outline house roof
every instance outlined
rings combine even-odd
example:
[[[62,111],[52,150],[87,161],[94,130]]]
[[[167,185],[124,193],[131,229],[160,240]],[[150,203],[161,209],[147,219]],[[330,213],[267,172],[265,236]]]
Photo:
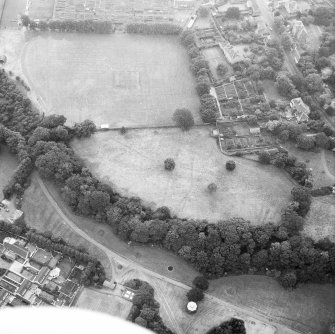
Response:
[[[50,294],[44,291],[43,291],[39,294],[39,298],[44,301],[48,303],[52,303],[52,302],[54,299],[53,295]]]
[[[29,280],[25,279],[22,283],[17,291],[17,294],[20,294],[22,297],[25,293],[30,287],[32,283]]]
[[[4,242],[4,246],[6,249],[11,251],[17,255],[25,259],[28,256],[29,252],[27,249],[21,246],[13,244],[10,244],[6,242]]]
[[[304,113],[308,115],[309,115],[310,111],[310,109],[303,101],[300,97],[298,98],[292,99],[291,102],[293,107],[296,111],[296,112],[300,113]]]
[[[45,278],[48,274],[50,270],[48,267],[42,267],[35,279],[37,282],[41,284],[44,280]]]

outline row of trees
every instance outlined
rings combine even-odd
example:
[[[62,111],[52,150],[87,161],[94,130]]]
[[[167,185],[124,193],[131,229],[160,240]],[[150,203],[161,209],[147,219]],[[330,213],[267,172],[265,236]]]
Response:
[[[232,318],[233,319],[224,322],[217,326],[216,326],[208,331],[207,334],[246,334],[246,330],[245,328],[244,321],[240,319]]]
[[[210,90],[210,81],[209,76],[211,75],[208,61],[205,60],[201,54],[196,44],[195,36],[193,32],[189,30],[185,30],[180,36],[180,40],[187,50],[187,52],[191,62],[191,70],[196,79],[196,89],[198,94],[200,98],[201,105],[200,110],[200,114],[203,122],[208,123],[215,123],[218,116],[219,116],[219,112],[216,100],[213,96],[209,94]]]
[[[105,34],[109,34],[115,32],[115,27],[111,21],[93,20],[57,20],[45,21],[41,20],[37,22],[31,19],[26,15],[21,15],[21,19],[22,25],[26,27],[31,30],[49,31],[66,32],[90,33]]]
[[[169,328],[165,326],[162,319],[159,314],[159,310],[160,306],[158,302],[154,299],[154,290],[150,284],[144,281],[137,279],[133,279],[125,283],[125,286],[135,291],[135,295],[132,301],[133,305],[127,318],[128,320],[137,324],[145,328],[147,328],[159,334],[174,334]]]
[[[126,26],[126,32],[129,33],[139,34],[152,35],[179,35],[182,29],[179,25],[177,25],[170,23],[131,23]]]

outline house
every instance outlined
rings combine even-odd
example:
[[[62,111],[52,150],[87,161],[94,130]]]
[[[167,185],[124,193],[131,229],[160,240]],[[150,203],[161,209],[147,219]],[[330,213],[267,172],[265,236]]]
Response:
[[[7,298],[9,294],[8,292],[2,289],[0,289],[0,307],[6,305],[7,303]]]
[[[42,284],[48,275],[50,271],[51,270],[47,267],[42,267],[39,272],[37,276],[36,275],[35,280],[38,284],[42,285]]]
[[[292,25],[292,29],[291,31],[293,36],[296,40],[298,43],[303,45],[307,43],[308,41],[308,33],[302,21],[296,20],[295,20]]]
[[[187,8],[193,8],[195,6],[196,2],[196,0],[174,0],[174,4],[173,7],[178,9]]]
[[[264,38],[265,38],[271,35],[271,34],[267,26],[263,21],[259,21],[257,24],[256,33],[257,34],[263,37]]]
[[[26,260],[29,254],[29,252],[27,248],[15,244],[11,244],[7,242],[4,242],[5,253],[4,253],[6,256],[6,258],[8,254],[11,254],[15,256],[15,258],[19,258],[18,257],[24,260]]]
[[[100,127],[101,130],[105,130],[105,131],[109,129],[110,125],[109,127],[109,124],[102,124]]]
[[[39,295],[39,297],[40,299],[48,304],[52,304],[52,303],[54,299],[53,295],[50,294],[44,291],[41,291]]]
[[[250,134],[255,135],[259,135],[260,133],[260,127],[258,126],[250,126],[249,128]]]
[[[290,105],[294,112],[297,120],[299,122],[305,122],[309,120],[310,108],[304,103],[300,97],[291,100]]]

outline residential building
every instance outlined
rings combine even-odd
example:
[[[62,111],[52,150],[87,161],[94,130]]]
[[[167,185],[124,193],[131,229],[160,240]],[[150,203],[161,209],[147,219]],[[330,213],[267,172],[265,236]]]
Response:
[[[7,242],[4,242],[4,249],[5,247],[4,253],[6,257],[10,254],[15,256],[15,258],[19,258],[18,257],[24,260],[26,260],[29,254],[29,250],[24,247],[15,244],[11,244]]]
[[[304,103],[300,97],[291,100],[290,105],[293,110],[295,115],[298,122],[305,122],[309,120],[310,108]]]
[[[293,36],[300,45],[305,45],[308,41],[308,33],[302,21],[296,20],[295,20],[292,25],[292,29],[291,31]]]

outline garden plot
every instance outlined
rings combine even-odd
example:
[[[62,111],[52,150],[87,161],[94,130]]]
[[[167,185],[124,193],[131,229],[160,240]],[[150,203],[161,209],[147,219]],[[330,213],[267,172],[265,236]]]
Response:
[[[100,179],[112,184],[122,194],[129,196],[137,196],[153,207],[166,205],[176,214],[183,217],[213,220],[238,216],[251,220],[254,224],[259,224],[265,221],[278,221],[281,209],[288,203],[292,186],[291,182],[282,171],[273,166],[262,166],[251,161],[237,158],[237,168],[231,173],[226,170],[225,164],[229,157],[224,156],[218,149],[215,141],[210,136],[210,128],[197,128],[184,133],[178,129],[146,130],[129,131],[125,136],[115,132],[98,133],[89,139],[73,141],[73,147],[76,153],[82,158],[93,173]],[[177,167],[171,172],[164,170],[164,160],[169,157],[174,158]],[[208,195],[207,187],[212,181],[218,185],[218,191],[212,196]]]
[[[55,113],[62,114],[72,123],[90,119],[98,125],[105,124],[115,127],[148,126],[171,125],[173,112],[178,108],[189,108],[193,113],[196,123],[201,122],[198,111],[199,105],[199,99],[196,93],[194,80],[189,69],[189,61],[185,50],[175,37],[163,37],[116,34],[105,36],[95,35],[46,33],[34,38],[26,45],[22,63],[23,70],[30,86],[45,106],[45,114]]]

